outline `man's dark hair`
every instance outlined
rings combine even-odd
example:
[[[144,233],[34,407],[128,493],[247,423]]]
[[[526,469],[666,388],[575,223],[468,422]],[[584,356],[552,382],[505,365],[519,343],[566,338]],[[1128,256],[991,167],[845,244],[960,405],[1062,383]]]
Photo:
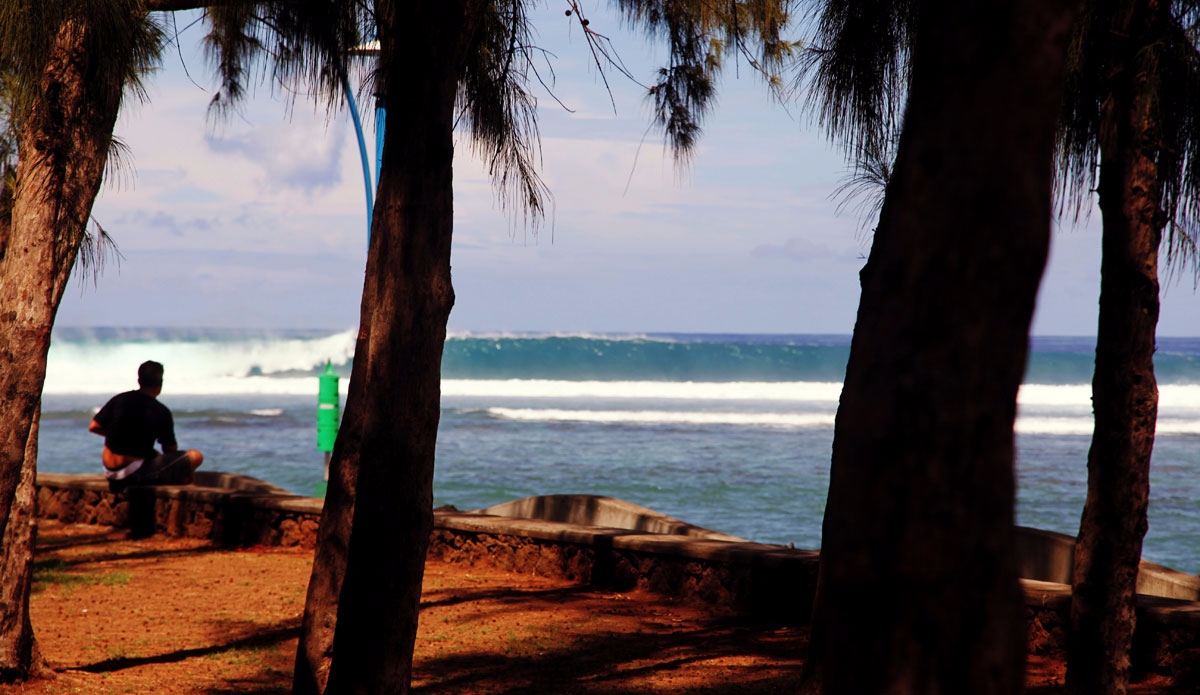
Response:
[[[138,373],[138,380],[139,386],[146,388],[157,388],[162,386],[164,368],[162,364],[155,361],[146,361],[139,366]]]

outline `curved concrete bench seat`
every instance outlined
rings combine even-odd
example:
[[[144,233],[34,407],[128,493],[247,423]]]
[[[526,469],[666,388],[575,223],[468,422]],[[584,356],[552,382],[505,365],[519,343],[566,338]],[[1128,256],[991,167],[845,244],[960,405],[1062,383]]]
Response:
[[[537,519],[581,525],[627,529],[645,533],[678,535],[710,540],[733,542],[750,542],[744,539],[698,527],[638,505],[610,497],[581,494],[556,494],[529,497],[466,513],[521,519]]]
[[[1070,585],[1074,558],[1075,537],[1069,535],[1028,527],[1016,527],[1019,577],[1054,584]],[[1136,591],[1142,595],[1195,601],[1200,600],[1200,577],[1179,572],[1143,559],[1140,564]]]

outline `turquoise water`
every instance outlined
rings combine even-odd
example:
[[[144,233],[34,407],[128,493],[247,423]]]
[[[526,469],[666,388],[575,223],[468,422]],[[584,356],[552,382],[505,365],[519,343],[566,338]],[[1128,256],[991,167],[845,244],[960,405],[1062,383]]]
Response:
[[[571,492],[608,495],[640,504],[698,525],[761,542],[817,548],[828,480],[833,418],[849,343],[848,336],[661,335],[657,336],[460,336],[447,341],[434,501],[469,510],[528,495]],[[97,471],[100,439],[85,432],[92,413],[112,394],[131,387],[138,362],[156,358],[168,366],[162,400],[174,410],[180,445],[204,450],[208,467],[262,478],[307,495],[321,478],[322,454],[315,450],[316,374],[328,358],[348,375],[353,333],[285,332],[262,334],[202,330],[96,329],[55,333],[40,439],[40,471],[76,473]],[[1036,339],[1018,422],[1018,522],[1073,534],[1083,504],[1091,426],[1089,395],[1092,344],[1086,339]],[[1144,552],[1149,559],[1189,572],[1200,572],[1200,482],[1200,339],[1162,339],[1157,360],[1163,399],[1152,473],[1151,525]]]

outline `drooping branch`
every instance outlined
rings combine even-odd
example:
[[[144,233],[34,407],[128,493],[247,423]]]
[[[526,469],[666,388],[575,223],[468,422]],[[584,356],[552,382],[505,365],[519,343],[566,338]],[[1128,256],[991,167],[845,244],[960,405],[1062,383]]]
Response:
[[[168,12],[192,10],[242,3],[246,0],[145,0],[146,10],[152,12]]]

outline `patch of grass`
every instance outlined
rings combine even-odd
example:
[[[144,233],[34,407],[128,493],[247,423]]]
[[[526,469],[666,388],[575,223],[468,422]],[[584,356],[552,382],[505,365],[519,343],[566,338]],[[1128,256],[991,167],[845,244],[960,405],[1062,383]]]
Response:
[[[249,646],[245,647],[239,647],[207,654],[203,657],[210,660],[218,661],[228,665],[253,664],[263,664],[263,655],[267,648],[260,646]]]
[[[106,653],[107,660],[116,661],[129,658],[133,655],[125,645],[118,645],[108,649]]]
[[[68,590],[78,586],[87,586],[102,585],[111,587],[126,586],[132,579],[132,573],[121,571],[115,571],[103,573],[91,573],[72,570],[67,562],[58,558],[51,558],[34,562],[32,591],[36,593],[51,587],[56,587]]]

